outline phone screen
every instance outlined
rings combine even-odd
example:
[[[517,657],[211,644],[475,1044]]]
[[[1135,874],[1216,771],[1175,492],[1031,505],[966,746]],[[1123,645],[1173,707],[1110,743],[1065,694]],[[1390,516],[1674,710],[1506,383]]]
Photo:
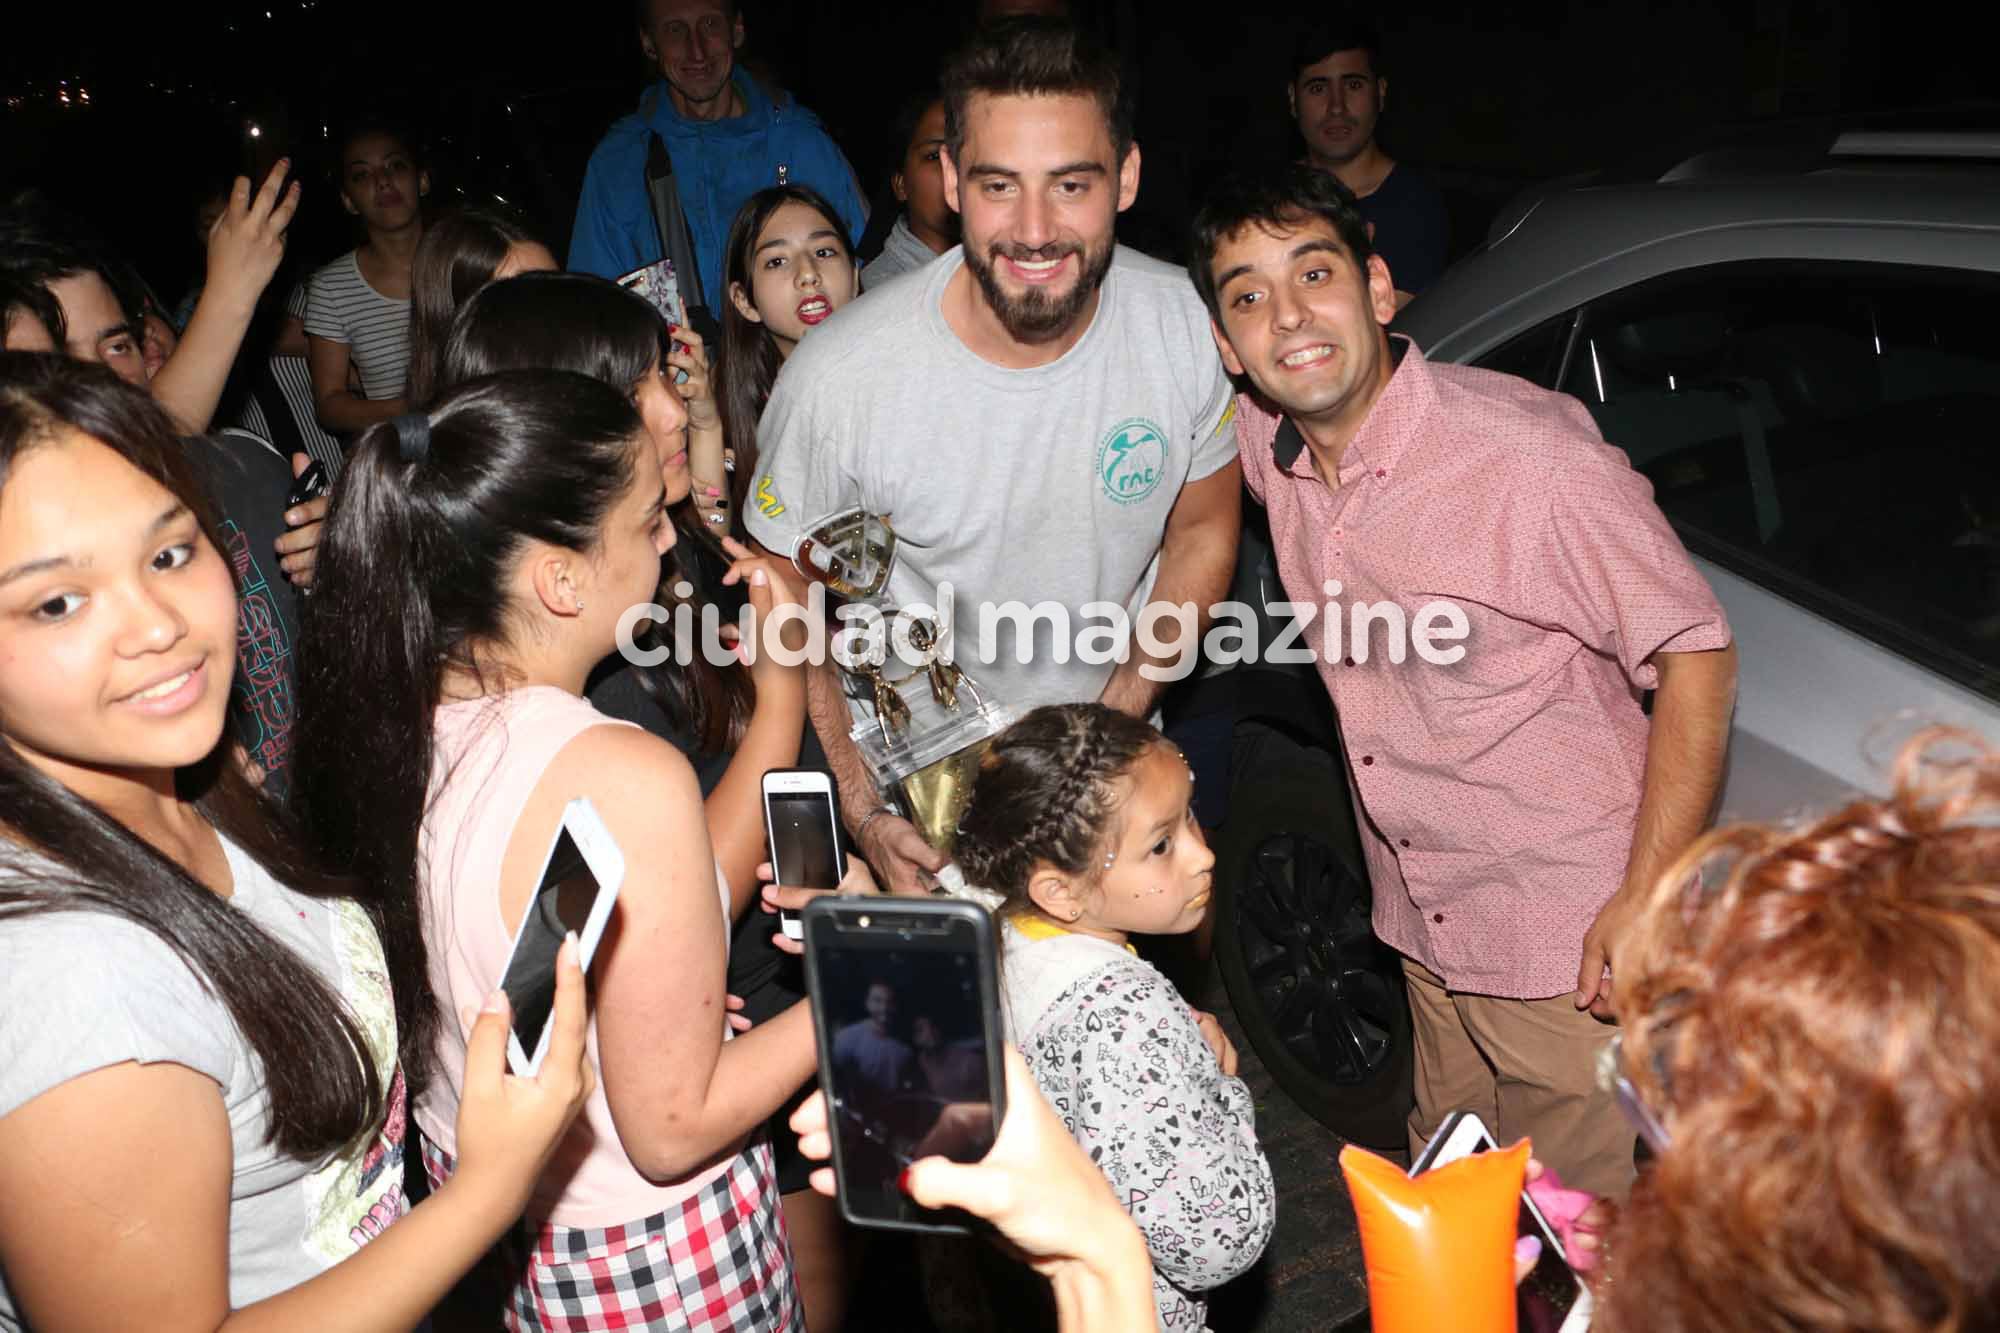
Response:
[[[772,857],[777,882],[786,886],[825,889],[837,888],[841,878],[831,797],[827,792],[766,792]]]
[[[556,956],[567,932],[584,933],[600,886],[566,826],[560,830],[536,892],[531,901],[501,985],[510,1002],[513,1030],[525,1055],[534,1058],[554,1005]]]
[[[991,1069],[995,1063],[985,1041],[977,936],[969,925],[961,925],[935,938],[872,947],[824,937],[814,947],[844,1196],[854,1217],[935,1223],[946,1220],[911,1203],[898,1187],[900,1172],[912,1162],[938,1153],[959,1162],[977,1162],[990,1150],[996,1131]]]

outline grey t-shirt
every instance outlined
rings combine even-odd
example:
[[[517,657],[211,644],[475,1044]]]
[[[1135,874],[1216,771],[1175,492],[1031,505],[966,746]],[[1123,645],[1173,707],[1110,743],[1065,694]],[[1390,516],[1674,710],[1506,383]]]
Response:
[[[1109,618],[1083,615],[1087,602],[1113,603],[1135,618],[1155,579],[1166,521],[1183,486],[1233,462],[1232,392],[1210,334],[1207,314],[1184,271],[1120,247],[1116,253],[1090,326],[1076,345],[1050,365],[1021,371],[992,365],[968,349],[943,319],[940,299],[963,262],[962,249],[950,250],[919,273],[862,295],[799,345],[781,373],[759,428],[760,460],[746,517],[749,532],[773,551],[789,555],[801,535],[835,512],[859,506],[888,516],[898,536],[899,559],[887,593],[895,605],[936,604],[940,584],[952,586],[951,656],[985,691],[1018,712],[1043,704],[1096,699],[1117,665],[1078,657],[1077,633]],[[1046,601],[1061,605],[1069,623],[1059,663],[1048,616],[1034,621],[1031,663],[1018,662],[1025,612]]]
[[[897,218],[880,254],[864,266],[861,277],[863,291],[872,291],[905,274],[928,266],[938,256],[912,231],[906,214]]]
[[[368,1042],[391,1100],[385,1124],[358,1146],[317,1162],[283,1156],[265,1140],[269,1109],[261,1065],[217,998],[159,936],[135,924],[91,910],[0,919],[0,1119],[64,1082],[121,1062],[178,1063],[214,1080],[223,1095],[233,1142],[229,1250],[230,1302],[237,1309],[309,1280],[371,1240],[403,1213],[404,1090],[396,1068],[396,1024],[383,953],[371,920],[356,903],[304,897],[280,885],[255,860],[224,840],[235,887],[230,903],[307,960],[344,999]],[[23,1328],[0,1273],[0,1331]],[[57,1174],[45,1183],[51,1193],[71,1186]]]

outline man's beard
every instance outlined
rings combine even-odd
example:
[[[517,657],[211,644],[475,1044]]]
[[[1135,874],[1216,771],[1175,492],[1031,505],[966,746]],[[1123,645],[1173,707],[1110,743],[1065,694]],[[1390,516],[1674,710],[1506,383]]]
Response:
[[[1069,332],[1101,285],[1112,262],[1116,242],[1107,238],[1101,249],[1093,253],[1074,243],[1055,243],[1037,248],[1016,245],[994,244],[988,253],[968,244],[964,249],[965,264],[971,269],[989,305],[1009,335],[1022,344],[1035,345],[1056,340]],[[994,253],[1019,261],[1043,261],[1065,257],[1073,252],[1081,258],[1079,278],[1066,294],[1056,298],[1035,287],[1018,296],[1002,289],[995,270]]]

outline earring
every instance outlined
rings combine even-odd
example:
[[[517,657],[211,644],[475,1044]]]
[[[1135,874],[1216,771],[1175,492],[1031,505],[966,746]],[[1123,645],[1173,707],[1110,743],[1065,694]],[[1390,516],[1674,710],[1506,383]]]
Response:
[[[1075,922],[1080,918],[1081,910],[1080,908],[1072,908],[1066,915],[1065,919],[1071,922]]]
[[[581,598],[575,599],[575,610],[579,615],[585,610],[585,604]]]

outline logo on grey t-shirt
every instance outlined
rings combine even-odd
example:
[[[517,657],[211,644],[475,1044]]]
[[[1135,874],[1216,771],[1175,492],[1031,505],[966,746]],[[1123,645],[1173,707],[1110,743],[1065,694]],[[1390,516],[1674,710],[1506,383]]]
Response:
[[[1130,505],[1144,500],[1158,488],[1166,473],[1167,445],[1163,434],[1152,421],[1133,417],[1121,422],[1111,428],[1100,443],[1096,460],[1097,472],[1106,497],[1117,503]]]

